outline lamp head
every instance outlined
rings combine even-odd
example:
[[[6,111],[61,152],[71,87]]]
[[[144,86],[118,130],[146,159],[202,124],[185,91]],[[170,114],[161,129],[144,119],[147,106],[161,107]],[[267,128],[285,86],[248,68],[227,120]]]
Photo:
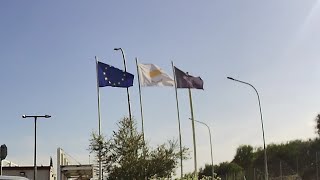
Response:
[[[117,51],[121,49],[122,48],[114,48],[115,51]]]
[[[49,115],[45,115],[45,118],[50,118],[52,116]]]
[[[26,118],[26,115],[22,115],[22,118]]]
[[[231,77],[227,77],[228,79],[233,80],[235,79]]]

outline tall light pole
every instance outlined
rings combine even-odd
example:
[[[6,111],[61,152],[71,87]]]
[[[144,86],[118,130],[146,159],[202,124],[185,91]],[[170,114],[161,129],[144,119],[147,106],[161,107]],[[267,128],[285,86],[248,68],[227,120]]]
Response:
[[[265,180],[268,180],[268,174],[267,159],[267,155],[265,141],[264,128],[262,112],[261,108],[261,104],[259,94],[255,87],[249,83],[239,80],[235,79],[231,77],[227,77],[228,79],[241,83],[251,86],[255,91],[257,95],[258,99],[260,114],[261,123],[263,139],[264,151],[264,156],[265,172]]]
[[[126,88],[127,92],[127,98],[128,104],[129,116],[130,122],[132,117],[131,115],[131,111],[130,100],[129,89],[128,87]],[[125,72],[127,72],[126,65],[126,61],[124,52],[122,48],[114,48],[115,52],[116,51],[120,50],[122,54],[124,66]]]
[[[22,118],[34,118],[34,180],[38,179],[37,178],[37,171],[36,156],[36,152],[37,148],[36,150],[37,147],[36,144],[37,146],[36,141],[37,143],[36,139],[37,135],[36,137],[37,118],[49,118],[52,116],[48,115],[22,115]]]
[[[214,179],[214,170],[213,157],[212,142],[211,136],[212,137],[211,133],[210,128],[206,123],[196,120],[194,120],[194,121],[204,125],[208,128],[210,143],[211,157],[212,171],[212,179]],[[188,119],[193,120],[191,118]]]

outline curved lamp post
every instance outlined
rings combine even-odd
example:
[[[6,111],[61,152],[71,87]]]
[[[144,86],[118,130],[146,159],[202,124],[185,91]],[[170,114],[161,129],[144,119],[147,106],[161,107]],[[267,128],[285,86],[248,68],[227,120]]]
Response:
[[[37,171],[36,156],[36,149],[37,151],[36,147],[37,148],[36,144],[37,146],[36,141],[36,132],[37,132],[36,130],[37,118],[49,118],[52,116],[48,115],[22,115],[22,118],[34,118],[34,139],[35,137],[34,142],[34,180],[38,179],[37,178]]]
[[[127,92],[127,98],[128,104],[129,116],[130,122],[132,117],[131,115],[131,111],[130,98],[129,91],[128,87],[126,88]],[[123,59],[124,67],[125,72],[127,72],[126,63],[125,55],[123,49],[121,48],[114,48],[115,51],[119,51],[120,50],[122,54]]]
[[[212,142],[211,137],[211,133],[210,128],[206,123],[196,120],[194,120],[194,121],[204,125],[208,128],[210,143],[211,157],[212,171],[212,179],[214,179],[214,170],[213,157]],[[189,119],[192,121],[192,120],[190,117]]]
[[[235,79],[231,77],[227,77],[228,79],[241,83],[251,86],[255,91],[257,95],[258,99],[260,114],[261,123],[263,139],[264,151],[264,156],[265,172],[265,180],[268,180],[268,174],[267,159],[267,155],[265,142],[264,127],[262,115],[261,104],[259,94],[255,87],[251,84],[240,80]]]

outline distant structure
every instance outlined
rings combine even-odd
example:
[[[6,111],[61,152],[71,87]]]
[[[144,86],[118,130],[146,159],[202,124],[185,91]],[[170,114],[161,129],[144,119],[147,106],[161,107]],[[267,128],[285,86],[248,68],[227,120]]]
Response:
[[[67,154],[60,148],[58,148],[57,151],[57,180],[66,180],[72,178],[72,179],[87,180],[91,180],[89,179],[93,178],[93,171],[94,169],[92,164],[82,165],[79,163],[75,165],[71,165],[69,162],[71,161],[67,159]]]
[[[3,169],[3,175],[14,176],[18,176],[25,177],[29,179],[33,180],[34,172],[34,166],[5,166],[1,169]],[[51,166],[38,166],[37,169],[37,175],[38,179],[43,180],[56,180],[56,178],[53,167]]]
[[[2,161],[2,165],[3,167],[7,166],[8,167],[17,166],[19,165],[5,159],[3,160]]]
[[[72,179],[83,180],[87,180],[94,179],[94,168],[92,164],[83,165],[78,162],[68,154],[60,148],[57,149],[57,169],[56,174],[53,165],[53,161],[51,156],[49,166],[37,166],[37,179],[42,180],[65,180]],[[19,166],[19,165],[7,160],[3,160],[2,163],[3,164],[2,171],[2,175],[15,176],[19,176],[29,178],[27,179],[33,180],[34,176],[34,166]],[[66,157],[72,158],[78,164],[72,164],[69,162],[74,162]]]

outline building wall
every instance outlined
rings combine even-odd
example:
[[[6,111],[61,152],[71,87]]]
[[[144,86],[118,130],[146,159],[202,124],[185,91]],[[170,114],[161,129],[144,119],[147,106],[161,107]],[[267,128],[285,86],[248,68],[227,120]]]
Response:
[[[33,180],[34,174],[34,168],[29,166],[25,167],[21,166],[17,167],[3,167],[3,175],[16,176],[22,176],[27,178],[31,180]],[[49,166],[45,166],[47,167],[38,167],[37,170],[37,180],[56,180],[55,175],[53,171],[53,168]]]

